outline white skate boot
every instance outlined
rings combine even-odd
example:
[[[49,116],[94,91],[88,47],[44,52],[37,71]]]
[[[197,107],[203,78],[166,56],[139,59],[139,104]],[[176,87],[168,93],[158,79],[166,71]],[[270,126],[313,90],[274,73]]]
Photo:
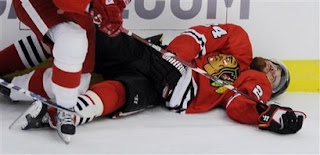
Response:
[[[70,143],[72,135],[74,135],[76,131],[76,127],[73,120],[73,115],[67,112],[61,110],[57,110],[57,124],[56,128],[59,135],[66,144]]]

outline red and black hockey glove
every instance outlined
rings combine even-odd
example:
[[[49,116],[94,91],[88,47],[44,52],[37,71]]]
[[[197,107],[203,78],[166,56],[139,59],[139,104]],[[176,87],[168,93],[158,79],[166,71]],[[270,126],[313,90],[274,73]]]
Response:
[[[267,107],[267,109],[263,112],[262,112],[259,118],[259,129],[272,131],[281,134],[291,134],[295,133],[301,129],[303,124],[303,122],[306,117],[305,113],[298,111],[294,111],[290,108],[286,107],[282,107],[278,105],[272,104]]]
[[[113,0],[93,0],[92,3],[92,8],[90,9],[90,13],[93,18],[94,23],[98,25],[100,30],[103,32],[104,32],[110,36],[111,37],[113,37],[119,34],[120,32],[120,26],[121,28],[123,22],[122,17],[122,12]]]

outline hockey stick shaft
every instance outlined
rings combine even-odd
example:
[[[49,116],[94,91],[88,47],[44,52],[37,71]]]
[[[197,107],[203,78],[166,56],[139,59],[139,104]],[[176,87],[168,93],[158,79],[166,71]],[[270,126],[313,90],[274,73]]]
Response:
[[[1,85],[9,89],[12,89],[18,91],[20,93],[32,98],[33,99],[41,102],[49,106],[55,107],[55,108],[67,111],[73,114],[75,114],[80,116],[82,116],[73,110],[63,107],[52,101],[50,101],[43,97],[35,93],[28,90],[22,88],[18,86],[13,84],[14,83],[9,83],[4,80],[0,78],[0,85]]]
[[[260,101],[242,92],[237,90],[233,85],[228,84],[222,80],[221,80],[218,78],[207,73],[207,72],[200,68],[196,66],[191,63],[184,60],[180,58],[161,48],[161,47],[150,42],[149,42],[143,38],[132,32],[122,27],[120,28],[121,32],[122,32],[128,35],[151,47],[162,54],[162,55],[166,54],[179,61],[184,65],[188,67],[211,80],[215,81],[221,84],[228,89],[240,94],[255,102],[259,104],[262,104],[263,102],[261,99]],[[168,53],[169,53],[171,54],[169,55]]]

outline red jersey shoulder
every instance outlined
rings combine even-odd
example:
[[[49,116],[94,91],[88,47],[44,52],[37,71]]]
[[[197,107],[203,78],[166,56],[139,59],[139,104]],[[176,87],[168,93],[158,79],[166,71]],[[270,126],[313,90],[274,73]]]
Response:
[[[240,66],[240,70],[243,71],[247,69],[252,60],[252,48],[250,40],[248,35],[245,30],[241,27],[237,25],[233,24],[221,24],[217,25],[201,25],[190,28],[192,29],[199,33],[203,35],[205,39],[205,43],[206,51],[207,54],[218,51],[220,53],[234,56],[238,62]]]

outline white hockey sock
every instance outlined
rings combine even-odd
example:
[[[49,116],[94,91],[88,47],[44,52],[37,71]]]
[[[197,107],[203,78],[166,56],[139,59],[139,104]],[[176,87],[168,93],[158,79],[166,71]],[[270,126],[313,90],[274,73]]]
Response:
[[[87,123],[92,121],[94,118],[102,115],[104,107],[103,108],[103,104],[99,96],[94,92],[90,90],[85,93],[79,96],[78,99],[76,106],[74,107],[75,111],[79,112],[83,117],[75,116],[75,125],[79,125]]]

